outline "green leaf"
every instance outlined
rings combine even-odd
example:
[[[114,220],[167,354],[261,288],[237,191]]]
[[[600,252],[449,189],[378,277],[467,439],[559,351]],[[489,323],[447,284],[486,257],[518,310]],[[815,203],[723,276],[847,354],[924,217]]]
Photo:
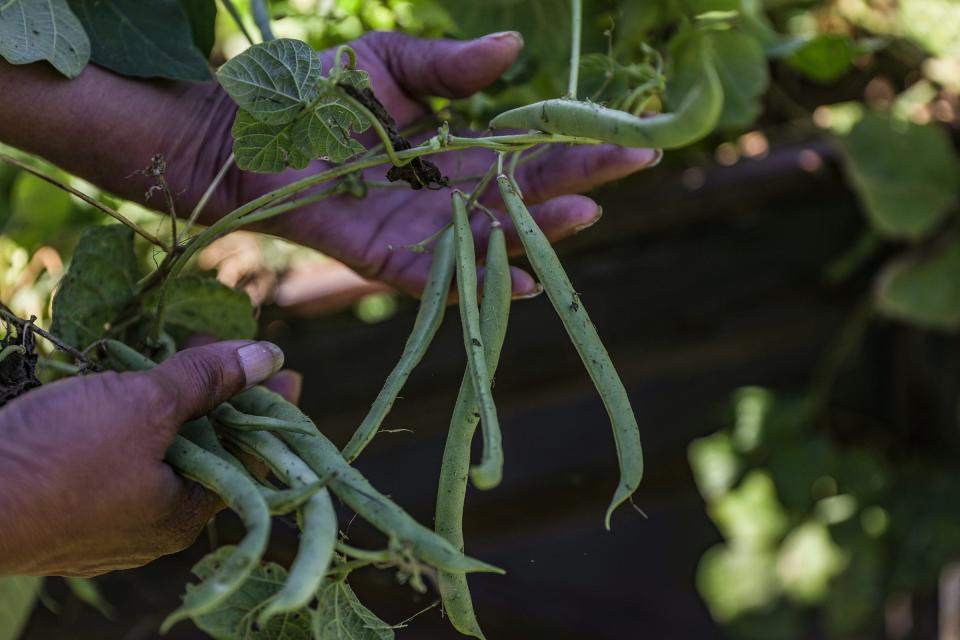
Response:
[[[311,640],[310,612],[307,608],[289,613],[276,615],[262,628],[256,627],[255,623],[259,612],[271,598],[280,591],[287,577],[287,571],[275,563],[262,563],[240,586],[237,591],[211,612],[193,619],[198,627],[215,638],[235,640]],[[202,558],[192,569],[193,573],[203,580],[212,576],[223,561],[234,550],[233,546],[225,546]],[[188,593],[194,587],[187,586]]]
[[[234,138],[234,151],[236,164],[241,170],[259,172],[278,172],[288,168],[302,169],[307,166],[311,158],[309,154],[303,152],[301,144],[294,144],[292,134],[297,121],[278,125],[260,122],[247,111],[239,108],[231,132]]]
[[[318,55],[305,42],[289,39],[278,39],[253,46],[224,64],[217,74],[219,82],[241,108],[249,112],[257,120],[267,124],[280,125],[292,122],[303,108],[319,95],[317,86],[321,79],[321,64]]]
[[[320,157],[336,163],[343,162],[362,152],[364,148],[359,142],[351,137],[351,130],[359,133],[368,129],[370,125],[366,118],[356,112],[347,104],[339,98],[331,96],[323,99],[317,107],[296,121],[292,133],[293,138],[302,154],[312,157]]]
[[[787,59],[789,65],[807,77],[819,83],[828,84],[834,82],[844,75],[850,68],[855,58],[863,52],[846,34],[821,34],[805,43]]]
[[[709,42],[724,92],[724,107],[718,124],[718,128],[746,128],[752,124],[761,111],[760,99],[766,90],[769,82],[768,66],[762,46],[759,41],[748,35],[734,31],[723,31],[704,34]],[[700,69],[698,45],[693,37],[679,38],[672,48],[667,96],[667,103],[673,106],[679,105],[693,85],[700,81]]]
[[[114,614],[113,608],[103,595],[94,580],[74,577],[65,577],[64,579],[71,592],[82,602],[97,610],[102,615],[106,618],[112,618]]]
[[[0,55],[12,64],[25,64],[42,60],[49,61],[58,71],[70,78],[76,77],[90,60],[90,42],[81,24],[68,5],[66,0],[4,0],[0,6]]]
[[[166,323],[180,328],[190,334],[200,334],[213,336],[221,340],[253,338],[256,331],[256,321],[252,304],[248,295],[242,291],[229,288],[210,275],[191,274],[179,278],[170,289],[166,302]]]
[[[899,26],[905,36],[915,41],[936,56],[960,56],[960,4],[954,0],[902,0],[896,4],[898,10],[896,18]]]
[[[840,138],[849,181],[856,192],[874,229],[880,234],[894,238],[917,239],[928,233],[957,202],[960,172],[960,164],[946,132],[937,124],[920,125],[891,118],[884,114],[869,112],[863,116],[845,137]]]
[[[124,75],[142,77],[156,77],[181,80],[205,81],[211,78],[206,56],[195,46],[190,21],[177,0],[68,0],[89,35],[92,43],[92,60],[100,65]]]
[[[960,329],[960,240],[953,239],[950,243],[935,254],[919,258],[906,258],[890,264],[880,276],[877,297],[879,309],[886,314],[926,328],[954,330]]]
[[[217,9],[215,0],[179,0],[179,4],[186,15],[190,24],[192,36],[194,44],[206,58],[210,57],[215,41],[215,28]]]
[[[319,603],[313,617],[313,636],[315,640],[392,640],[394,636],[394,629],[361,604],[352,590],[346,582],[342,580],[330,583],[323,587],[318,594]]]
[[[36,577],[2,577],[0,581],[0,640],[17,640],[28,620],[42,583],[42,578]]]
[[[126,306],[134,301],[136,285],[140,275],[134,250],[132,230],[121,224],[89,228],[81,237],[68,270],[52,303],[53,316],[51,331],[69,344],[77,348],[83,348],[101,338],[109,325]]]

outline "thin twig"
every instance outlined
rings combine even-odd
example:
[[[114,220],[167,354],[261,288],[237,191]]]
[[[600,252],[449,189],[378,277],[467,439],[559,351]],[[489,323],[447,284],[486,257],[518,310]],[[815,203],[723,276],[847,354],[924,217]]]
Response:
[[[149,189],[145,195],[145,200],[149,200],[154,191],[160,190],[163,193],[169,215],[172,237],[170,247],[170,252],[174,251],[178,243],[177,226],[177,217],[173,194],[168,183],[165,178],[166,166],[165,161],[162,154],[156,154],[151,158],[151,163],[147,168],[135,172],[136,175],[141,175],[155,179],[156,184]]]
[[[77,349],[65,343],[59,338],[46,331],[35,324],[36,316],[31,316],[30,320],[25,320],[16,315],[0,302],[0,316],[15,325],[20,330],[28,330],[39,335],[49,341],[57,348],[87,366],[96,369],[96,365]]]
[[[6,162],[43,180],[69,193],[117,220],[128,227],[151,243],[156,245],[166,252],[167,248],[161,240],[121,214],[104,204],[58,180],[8,155],[0,153],[0,161]]]
[[[212,196],[213,193],[220,184],[228,171],[233,165],[235,160],[235,156],[232,152],[222,166],[197,203],[183,227],[182,233],[182,237],[185,237],[199,217],[204,208]]]

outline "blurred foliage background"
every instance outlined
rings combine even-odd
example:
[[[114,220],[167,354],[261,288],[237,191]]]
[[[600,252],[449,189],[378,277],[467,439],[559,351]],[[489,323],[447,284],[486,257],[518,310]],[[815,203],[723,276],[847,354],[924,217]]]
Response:
[[[960,369],[952,338],[960,327],[960,230],[957,218],[960,170],[956,146],[960,108],[960,3],[955,0],[661,0],[645,2],[586,1],[582,93],[636,111],[656,110],[677,101],[685,81],[681,50],[672,38],[678,26],[698,15],[734,20],[719,52],[727,100],[720,128],[707,142],[668,155],[663,164],[695,188],[705,166],[764,160],[777,146],[816,140],[836,155],[865,215],[861,238],[823,268],[827,281],[865,280],[862,299],[806,388],[732,388],[730,407],[718,409],[728,426],[689,445],[689,461],[707,512],[723,539],[702,557],[696,583],[716,622],[734,638],[828,637],[833,638],[926,637],[911,626],[911,602],[953,592],[960,578],[960,476],[956,462],[960,438]],[[481,128],[490,114],[508,107],[562,94],[566,79],[569,11],[566,0],[278,0],[271,3],[277,37],[302,38],[318,49],[353,40],[370,30],[398,30],[426,37],[471,37],[505,29],[521,30],[527,43],[521,59],[490,90],[451,105],[438,100],[435,106]],[[0,299],[17,313],[48,324],[50,299],[81,230],[107,221],[96,210],[30,175],[0,164]],[[232,286],[244,287],[258,304],[270,304],[286,274],[323,257],[275,239],[239,234],[212,246],[200,263]],[[915,327],[911,369],[925,372],[914,381],[935,411],[910,416],[904,430],[885,378],[900,363],[871,361],[869,346],[890,339],[890,323]],[[35,158],[4,148],[85,192],[102,199],[158,234],[164,233],[163,218],[133,203],[121,202]],[[363,322],[387,319],[397,305],[392,293],[363,289],[354,307]],[[221,11],[213,57],[223,61],[248,45],[234,24]],[[842,399],[853,388],[877,400],[868,406],[844,406]],[[813,149],[800,157],[805,170],[815,171],[828,159]],[[157,258],[144,246],[141,257],[146,265]]]

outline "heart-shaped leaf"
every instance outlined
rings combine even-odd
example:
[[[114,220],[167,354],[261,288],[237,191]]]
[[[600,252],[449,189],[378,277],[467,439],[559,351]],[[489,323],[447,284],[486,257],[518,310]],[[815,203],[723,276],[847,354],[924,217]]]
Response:
[[[265,124],[280,125],[292,122],[299,114],[318,94],[317,86],[321,79],[321,63],[316,53],[305,42],[289,39],[278,39],[253,46],[224,64],[216,74],[221,84],[239,106],[256,120]]]

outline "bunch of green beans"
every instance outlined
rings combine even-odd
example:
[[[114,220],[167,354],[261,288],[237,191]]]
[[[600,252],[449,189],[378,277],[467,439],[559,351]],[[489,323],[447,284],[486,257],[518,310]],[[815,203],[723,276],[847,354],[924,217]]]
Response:
[[[486,251],[482,296],[478,285],[476,243],[470,216],[475,200],[456,190],[451,195],[451,223],[436,234],[428,280],[411,333],[398,360],[366,416],[342,452],[299,409],[279,395],[259,386],[246,390],[204,416],[184,424],[166,459],[179,472],[220,495],[245,523],[247,534],[206,580],[188,590],[183,603],[163,624],[164,632],[180,620],[205,616],[227,601],[258,566],[268,541],[272,515],[295,513],[302,532],[300,546],[283,586],[254,613],[261,628],[276,616],[308,607],[339,569],[333,566],[339,552],[361,563],[384,554],[356,549],[340,543],[332,494],[382,532],[409,557],[433,567],[444,608],[454,627],[464,634],[483,639],[465,574],[503,571],[464,554],[463,515],[468,483],[483,491],[496,487],[503,479],[504,451],[492,386],[505,338],[511,302],[512,284],[504,229],[496,215],[480,206],[492,219]],[[409,376],[425,355],[442,321],[455,280],[466,366],[454,409],[441,465],[436,504],[435,532],[421,525],[375,488],[350,464],[377,434]],[[635,493],[644,470],[638,426],[627,393],[580,299],[549,242],[528,211],[515,182],[502,173],[496,179],[503,205],[533,268],[598,391],[611,421],[621,477],[603,521],[609,530],[612,512]],[[106,367],[129,371],[145,370],[155,363],[119,341],[104,340],[101,360]],[[480,460],[471,467],[471,444],[478,424],[482,432]],[[271,470],[274,483],[263,478],[249,460],[260,459]]]
[[[209,613],[233,595],[260,562],[270,534],[271,515],[295,512],[302,531],[301,544],[284,585],[259,612],[257,622],[262,627],[275,615],[297,611],[308,605],[319,591],[330,572],[337,541],[337,520],[330,494],[334,494],[419,561],[450,574],[478,571],[502,572],[495,567],[466,556],[447,539],[421,525],[369,483],[298,408],[264,387],[253,387],[203,417],[184,423],[165,460],[182,474],[221,496],[227,505],[239,515],[248,533],[210,578],[188,590],[181,607],[167,617],[160,631],[164,632],[179,621]],[[139,371],[155,366],[153,361],[121,342],[106,339],[102,345],[102,364],[121,371]],[[225,445],[263,461],[286,489],[277,489],[250,468]]]

